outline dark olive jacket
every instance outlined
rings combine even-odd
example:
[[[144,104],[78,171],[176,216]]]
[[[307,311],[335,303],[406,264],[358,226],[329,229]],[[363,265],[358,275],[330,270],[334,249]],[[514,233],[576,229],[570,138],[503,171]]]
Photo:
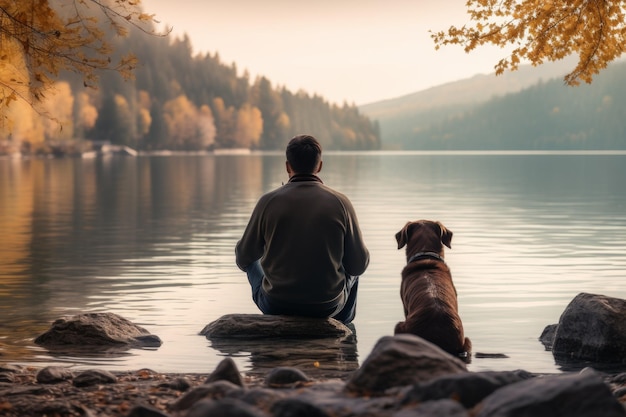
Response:
[[[364,243],[353,205],[346,196],[328,187],[316,175],[295,175],[283,186],[262,196],[255,207],[242,237],[236,246],[236,262],[239,268],[245,271],[250,264],[259,259],[264,272],[263,289],[271,298],[292,303],[311,304],[334,304],[342,302],[345,274],[360,276],[367,268],[369,261],[369,253]]]

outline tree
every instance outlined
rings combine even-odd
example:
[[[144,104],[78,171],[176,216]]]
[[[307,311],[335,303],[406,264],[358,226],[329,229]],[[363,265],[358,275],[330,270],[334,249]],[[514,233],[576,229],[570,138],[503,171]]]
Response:
[[[120,37],[128,34],[128,24],[146,32],[153,32],[150,26],[154,16],[143,13],[140,8],[140,0],[58,0],[53,2],[49,0],[0,0],[0,76],[0,106],[7,107],[14,101],[21,99],[33,106],[42,101],[46,90],[52,87],[60,72],[66,70],[82,75],[85,86],[96,86],[98,81],[98,70],[114,70],[127,78],[131,77],[136,61],[132,54],[112,59],[112,49],[105,33],[111,27]]]
[[[167,131],[167,149],[196,150],[205,149],[214,142],[215,131],[212,113],[207,105],[203,106],[200,110],[184,95],[181,95],[176,98],[165,103],[163,110],[163,117]]]
[[[75,100],[68,82],[61,81],[56,83],[53,93],[48,96],[46,100],[42,103],[46,112],[51,118],[42,119],[44,130],[44,138],[48,140],[63,140],[72,139],[74,130],[72,114]]]
[[[237,112],[236,119],[236,123],[234,135],[234,147],[239,148],[254,148],[258,147],[259,142],[263,129],[263,121],[261,111],[257,108],[246,102]]]
[[[502,74],[506,69],[515,70],[523,59],[534,65],[541,65],[545,60],[555,61],[576,53],[579,58],[577,65],[563,80],[569,85],[579,85],[581,80],[591,84],[593,76],[622,54],[626,37],[625,6],[622,0],[551,0],[547,1],[531,0],[467,0],[467,8],[473,25],[458,27],[452,26],[446,31],[435,32],[431,35],[438,50],[443,45],[456,44],[462,45],[467,53],[486,43],[502,47],[514,46],[509,56],[499,61],[495,66],[496,74]]]

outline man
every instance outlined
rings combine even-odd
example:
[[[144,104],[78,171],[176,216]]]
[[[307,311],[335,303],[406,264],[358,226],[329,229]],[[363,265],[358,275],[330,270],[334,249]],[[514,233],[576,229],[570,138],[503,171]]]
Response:
[[[291,139],[286,149],[286,169],[289,176],[288,183],[262,196],[255,207],[241,240],[236,245],[236,262],[239,268],[246,272],[252,289],[253,300],[264,314],[309,316],[314,317],[331,317],[348,324],[354,319],[359,276],[366,270],[369,262],[369,253],[364,243],[353,206],[346,196],[326,186],[317,175],[322,169],[321,146],[312,135],[300,135]]]

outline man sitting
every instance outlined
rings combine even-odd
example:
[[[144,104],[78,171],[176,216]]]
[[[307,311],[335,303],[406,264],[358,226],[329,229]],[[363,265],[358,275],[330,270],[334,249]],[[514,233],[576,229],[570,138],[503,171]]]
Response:
[[[239,268],[246,272],[252,289],[252,298],[263,314],[282,315],[295,315],[313,317],[331,317],[348,324],[355,318],[359,276],[363,274],[369,264],[369,253],[364,243],[353,206],[347,197],[325,185],[317,175],[322,169],[322,149],[317,140],[309,135],[300,135],[291,139],[286,149],[286,169],[290,180],[277,189],[262,196],[257,203],[242,237],[235,247],[236,261]]]

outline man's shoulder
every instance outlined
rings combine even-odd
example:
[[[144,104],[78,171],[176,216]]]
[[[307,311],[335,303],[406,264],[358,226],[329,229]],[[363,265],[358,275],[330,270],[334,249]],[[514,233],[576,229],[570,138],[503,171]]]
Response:
[[[353,212],[353,205],[350,199],[344,193],[323,184],[322,186],[329,199],[332,198],[339,202],[343,209],[349,212]]]
[[[281,187],[275,189],[267,192],[260,197],[259,199],[259,203],[266,203],[271,200],[276,196],[284,192],[285,190],[285,186],[281,186]]]
[[[347,196],[342,192],[335,189],[329,186],[324,184],[320,184],[322,188],[330,194],[332,194],[342,199],[349,200]]]
[[[329,198],[336,198],[342,201],[350,201],[348,197],[343,193],[325,184],[317,182],[303,182],[299,183],[289,183],[268,192],[261,197],[261,201],[267,202],[277,197],[294,192],[298,192],[299,187],[306,187],[310,190],[316,190],[311,195],[315,195],[317,199],[321,195],[319,194],[325,195]]]

